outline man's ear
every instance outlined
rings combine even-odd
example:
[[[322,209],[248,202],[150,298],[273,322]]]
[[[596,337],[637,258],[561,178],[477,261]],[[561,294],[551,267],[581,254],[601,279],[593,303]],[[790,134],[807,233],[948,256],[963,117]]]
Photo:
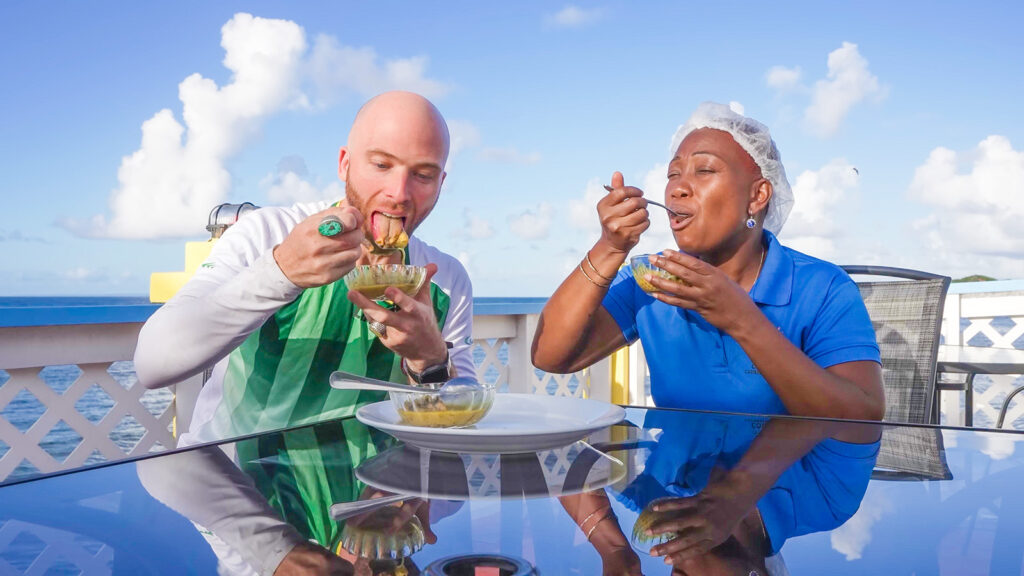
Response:
[[[339,160],[338,175],[340,180],[346,182],[348,181],[348,173],[350,165],[351,156],[346,146],[341,146],[339,153]]]

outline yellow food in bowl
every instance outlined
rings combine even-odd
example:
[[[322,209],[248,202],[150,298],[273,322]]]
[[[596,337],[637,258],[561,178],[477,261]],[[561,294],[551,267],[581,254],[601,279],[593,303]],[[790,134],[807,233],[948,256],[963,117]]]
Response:
[[[662,269],[648,266],[641,264],[637,264],[632,267],[633,275],[638,285],[646,292],[651,293],[659,290],[644,278],[645,275],[652,275],[674,281],[681,282],[679,278]]]
[[[358,291],[368,298],[375,300],[383,298],[385,289],[389,286],[393,286],[411,296],[416,294],[423,285],[426,275],[426,268],[422,266],[411,266],[399,264],[377,264],[373,265],[358,265],[343,277],[347,289]]]
[[[474,424],[481,420],[488,411],[489,407],[473,409],[443,409],[435,411],[419,411],[397,410],[404,423],[416,426],[429,427],[462,427]]]

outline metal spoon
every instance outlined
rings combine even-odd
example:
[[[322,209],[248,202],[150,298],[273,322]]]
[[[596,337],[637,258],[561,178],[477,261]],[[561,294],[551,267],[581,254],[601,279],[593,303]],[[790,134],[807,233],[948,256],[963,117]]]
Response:
[[[458,395],[484,388],[482,384],[474,379],[466,377],[455,377],[442,384],[425,384],[418,386],[388,382],[360,376],[341,371],[334,371],[330,377],[330,384],[333,388],[345,390],[369,390],[391,392],[422,393],[427,394],[440,392],[443,398],[454,398]]]
[[[331,374],[329,379],[331,387],[343,390],[369,390],[390,392],[392,391],[412,393],[434,393],[438,391],[439,385],[427,384],[416,386],[396,383],[368,378],[341,371],[336,371]]]
[[[662,208],[666,210],[671,215],[676,217],[683,216],[669,208],[665,205],[656,201],[651,200],[645,198],[646,202]],[[609,193],[615,189],[608,185],[604,185],[604,187]]]
[[[414,497],[396,494],[367,500],[334,504],[330,507],[329,512],[332,518],[336,520],[344,520],[353,516],[388,505],[407,500],[413,499]]]

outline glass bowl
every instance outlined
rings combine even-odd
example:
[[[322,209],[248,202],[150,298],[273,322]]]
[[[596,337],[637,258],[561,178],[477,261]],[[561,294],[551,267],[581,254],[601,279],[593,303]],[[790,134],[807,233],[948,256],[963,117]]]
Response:
[[[469,378],[455,378],[447,383],[435,393],[425,393],[389,392],[390,398],[403,423],[414,426],[441,428],[458,428],[470,426],[478,422],[488,413],[494,403],[495,387],[491,384],[483,384]]]
[[[389,286],[394,286],[410,296],[415,295],[423,285],[426,275],[426,268],[422,266],[415,266],[400,264],[375,264],[371,265],[356,265],[343,279],[348,289],[358,291],[368,298],[374,300],[384,299],[384,291]]]
[[[653,507],[659,502],[668,498],[661,498],[650,503],[642,510],[634,524],[631,537],[631,545],[637,550],[649,554],[651,549],[655,546],[669,541],[678,537],[678,533],[672,531],[668,532],[650,535],[645,532],[657,523],[677,516],[679,512],[654,512]]]
[[[340,547],[359,557],[375,560],[402,560],[423,548],[425,541],[423,526],[417,516],[413,516],[403,523],[401,521],[401,512],[398,507],[386,506],[373,511],[370,517],[359,523],[346,522],[341,535]]]
[[[673,281],[682,282],[678,277],[662,269],[656,267],[651,264],[649,258],[652,255],[646,254],[630,257],[630,267],[635,280],[640,287],[646,292],[650,293],[659,291],[656,287],[643,278],[644,276],[650,274]]]

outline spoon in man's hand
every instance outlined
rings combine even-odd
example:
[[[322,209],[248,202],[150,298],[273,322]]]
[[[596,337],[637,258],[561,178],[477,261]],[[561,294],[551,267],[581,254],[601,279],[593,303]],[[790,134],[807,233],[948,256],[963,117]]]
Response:
[[[656,201],[650,200],[645,198],[646,202],[653,205],[658,206],[664,209],[671,215],[677,217],[682,215],[678,213],[669,208],[665,205]],[[608,185],[604,185],[604,187],[609,193],[615,189]]]

